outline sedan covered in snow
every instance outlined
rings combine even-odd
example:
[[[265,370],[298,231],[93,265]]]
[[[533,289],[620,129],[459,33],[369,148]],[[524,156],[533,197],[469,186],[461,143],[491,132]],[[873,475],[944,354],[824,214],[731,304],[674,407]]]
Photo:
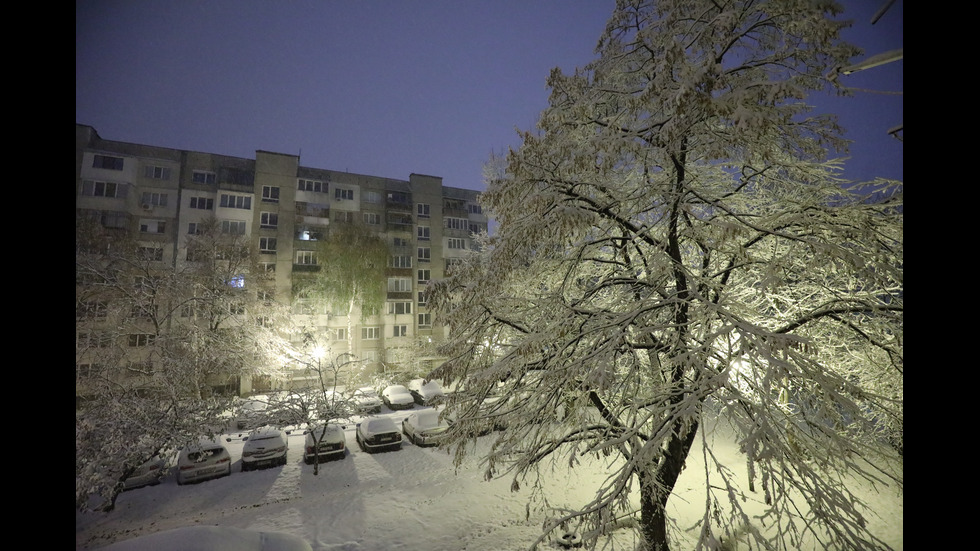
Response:
[[[410,409],[414,406],[415,401],[410,391],[404,385],[391,385],[382,390],[382,399],[388,408],[394,410]]]
[[[140,465],[129,477],[124,480],[124,490],[139,488],[145,486],[159,484],[162,477],[166,471],[166,460],[158,456],[156,456]]]
[[[356,426],[356,440],[361,450],[369,452],[400,449],[402,444],[402,436],[393,421],[387,417],[368,417]]]
[[[317,425],[311,430],[306,432],[304,451],[304,460],[306,464],[312,464],[315,460],[319,462],[335,458],[343,458],[346,450],[346,437],[342,426],[334,424]]]
[[[408,383],[407,387],[412,395],[416,403],[423,406],[431,405],[440,403],[445,397],[443,390],[437,382],[433,380],[427,380],[421,379],[414,379]]]
[[[381,413],[382,401],[375,390],[369,387],[361,387],[353,391],[352,398],[354,402],[354,406],[356,410],[362,413]]]
[[[228,451],[221,442],[208,439],[203,439],[182,449],[178,457],[177,468],[177,481],[179,485],[227,476],[231,474],[231,457]]]
[[[246,439],[242,451],[242,471],[285,465],[287,460],[288,443],[284,432],[277,428],[267,426],[253,430]]]
[[[424,409],[411,413],[402,423],[402,430],[407,438],[415,444],[420,446],[437,445],[444,436],[449,426],[447,422],[439,418],[439,411],[435,409]]]

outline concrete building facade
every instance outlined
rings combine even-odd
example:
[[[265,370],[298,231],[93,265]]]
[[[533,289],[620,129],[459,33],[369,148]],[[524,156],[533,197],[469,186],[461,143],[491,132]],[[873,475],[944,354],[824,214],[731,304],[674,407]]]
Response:
[[[346,352],[350,341],[354,352],[374,372],[410,364],[421,370],[439,358],[410,357],[416,340],[443,340],[448,329],[432,319],[423,294],[429,282],[444,277],[454,261],[476,246],[473,234],[488,230],[475,190],[444,186],[441,177],[413,174],[402,180],[302,166],[299,156],[258,150],[252,159],[102,139],[93,127],[76,123],[76,209],[78,214],[98,218],[104,227],[125,230],[156,251],[160,261],[177,267],[188,260],[187,239],[204,220],[215,216],[223,232],[247,236],[260,256],[261,267],[274,275],[270,290],[279,302],[290,304],[307,325],[315,327],[321,340],[334,342],[334,349]],[[336,225],[354,223],[384,238],[389,247],[387,298],[383,312],[359,312],[349,325],[347,316],[324,310],[312,311],[294,299],[295,283],[317,268],[316,246]],[[256,380],[241,382],[240,393],[299,385],[291,380]]]

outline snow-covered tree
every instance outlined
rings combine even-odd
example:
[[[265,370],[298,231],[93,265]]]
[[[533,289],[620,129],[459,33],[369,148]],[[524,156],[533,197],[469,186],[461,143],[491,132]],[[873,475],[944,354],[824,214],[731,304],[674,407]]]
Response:
[[[294,284],[296,296],[320,307],[326,306],[332,310],[345,312],[348,324],[347,337],[349,354],[353,354],[353,315],[356,311],[365,312],[380,312],[386,297],[386,269],[390,252],[387,244],[380,235],[357,223],[342,223],[333,228],[325,239],[317,244],[317,270],[302,278],[298,278]]]
[[[186,259],[165,258],[162,249],[113,230],[106,230],[96,221],[80,215],[76,229],[76,394],[79,403],[76,415],[76,504],[83,509],[93,503],[110,511],[125,479],[144,461],[220,430],[241,376],[267,374],[287,345],[288,311],[260,289],[265,272],[257,267],[245,237],[223,234],[216,220],[202,222],[199,234],[189,237]]]
[[[432,290],[429,304],[452,330],[442,352],[450,359],[431,375],[460,384],[447,409],[456,420],[451,443],[459,462],[472,450],[472,437],[502,424],[484,458],[487,477],[513,476],[515,486],[534,484],[536,470],[553,461],[574,468],[586,454],[607,462],[609,472],[591,502],[553,512],[538,542],[554,537],[555,529],[576,529],[593,546],[623,518],[635,521],[645,550],[665,550],[682,536],[668,517],[667,502],[683,469],[697,460],[707,496],[696,533],[697,549],[721,549],[738,536],[763,549],[869,549],[886,545],[867,531],[866,512],[849,492],[844,475],[902,487],[901,445],[903,416],[903,228],[901,182],[879,180],[849,187],[832,156],[847,148],[833,117],[812,114],[804,98],[833,88],[825,74],[860,53],[838,38],[840,5],[824,0],[620,0],[598,45],[596,60],[570,75],[554,70],[548,80],[552,95],[535,131],[522,134],[524,145],[508,154],[506,171],[490,179],[482,204],[500,224],[483,249]],[[711,429],[733,433],[746,461],[732,466],[711,453]],[[765,501],[766,514],[752,518],[744,500]],[[689,456],[699,438],[706,452]],[[847,189],[863,189],[876,197],[854,195]]]

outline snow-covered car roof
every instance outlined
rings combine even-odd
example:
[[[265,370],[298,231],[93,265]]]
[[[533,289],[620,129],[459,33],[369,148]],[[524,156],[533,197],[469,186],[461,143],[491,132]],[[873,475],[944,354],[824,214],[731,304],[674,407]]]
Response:
[[[264,426],[253,430],[248,437],[249,440],[259,440],[271,438],[285,438],[284,433],[278,428],[268,426]]]
[[[341,426],[334,424],[327,424],[325,425],[319,425],[307,432],[306,437],[308,441],[312,441],[314,438],[318,438],[324,442],[341,442],[346,441],[343,428]]]
[[[391,432],[398,432],[398,430],[391,418],[387,417],[371,417],[362,421],[358,426],[362,433],[369,436],[380,433]]]
[[[445,421],[440,422],[439,415],[439,411],[435,409],[424,409],[413,413],[406,419],[420,429],[424,430],[447,425]]]

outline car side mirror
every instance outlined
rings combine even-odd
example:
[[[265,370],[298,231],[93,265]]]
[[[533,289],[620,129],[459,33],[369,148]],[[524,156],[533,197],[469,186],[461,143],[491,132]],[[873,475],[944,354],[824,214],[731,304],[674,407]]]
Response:
[[[249,437],[247,436],[246,436],[242,438],[242,441],[247,441]]]

